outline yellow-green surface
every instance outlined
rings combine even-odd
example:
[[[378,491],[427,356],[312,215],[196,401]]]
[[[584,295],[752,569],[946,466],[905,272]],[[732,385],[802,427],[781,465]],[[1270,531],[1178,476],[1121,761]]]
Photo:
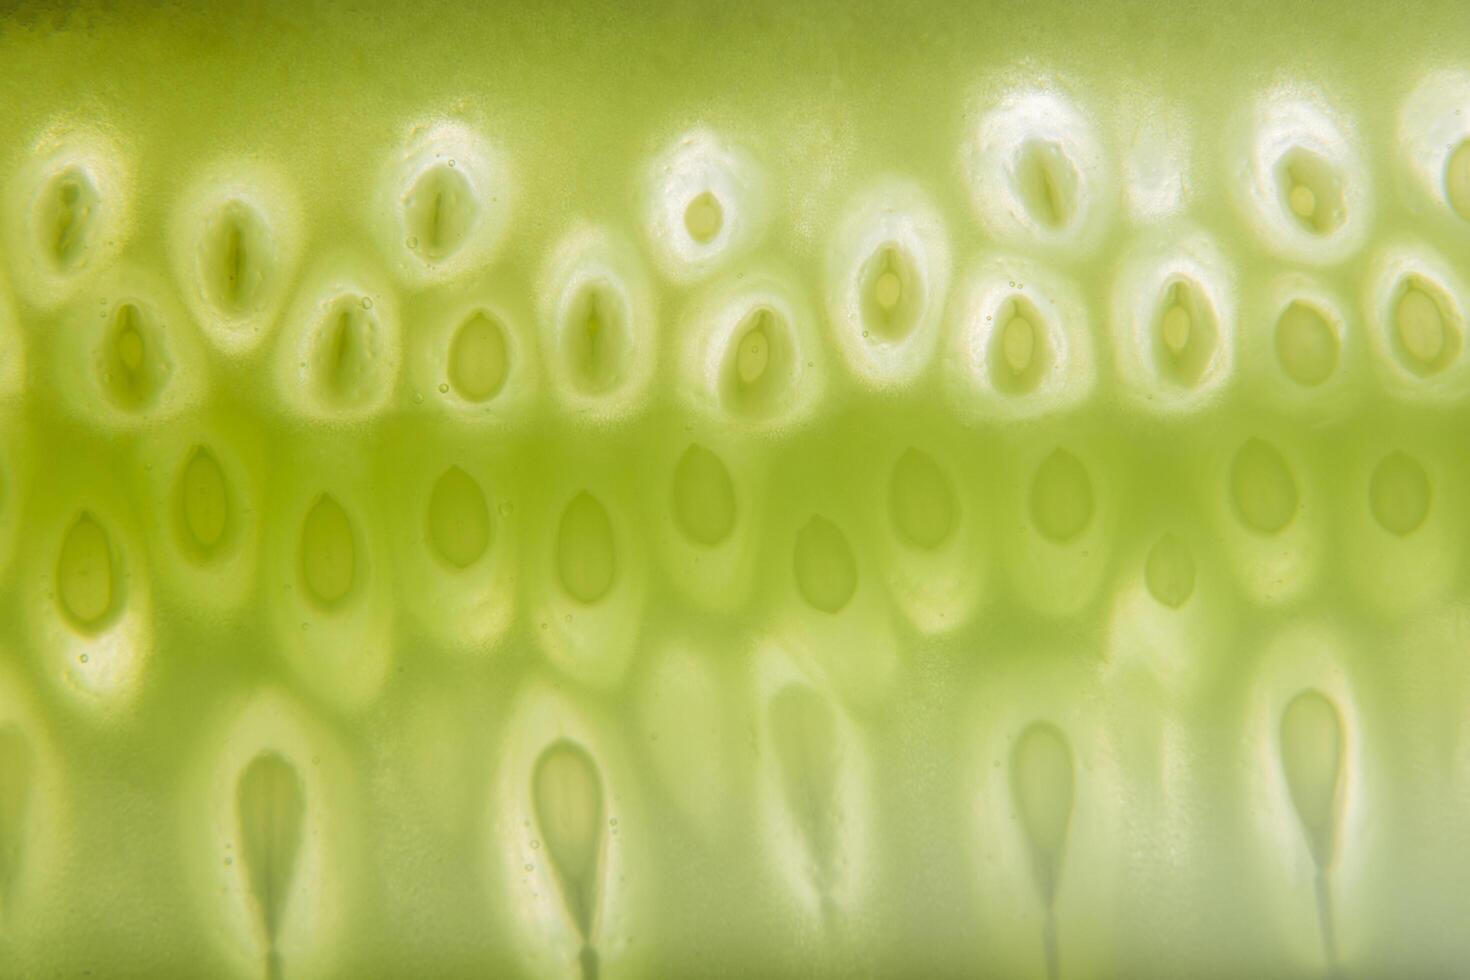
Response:
[[[276,5],[226,13],[208,4],[18,4],[0,22],[0,977],[1451,976],[1470,971],[1470,566],[1470,443],[1470,22],[1458,5],[1108,3],[1074,4]]]

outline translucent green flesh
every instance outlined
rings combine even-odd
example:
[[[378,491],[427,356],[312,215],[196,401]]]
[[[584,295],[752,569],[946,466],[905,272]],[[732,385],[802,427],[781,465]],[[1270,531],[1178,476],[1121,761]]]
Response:
[[[724,6],[368,4],[347,12],[285,2],[234,15],[209,5],[35,4],[0,16],[0,968],[4,976],[1455,976],[1470,956],[1470,664],[1466,655],[1470,266],[1470,31],[1459,6],[1244,4],[778,4]],[[987,157],[981,131],[1014,145]]]

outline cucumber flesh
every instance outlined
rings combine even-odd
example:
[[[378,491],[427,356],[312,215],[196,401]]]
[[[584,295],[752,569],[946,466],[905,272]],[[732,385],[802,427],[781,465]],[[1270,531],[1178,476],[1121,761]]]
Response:
[[[962,976],[1019,977],[1453,976],[1465,972],[1470,768],[1464,648],[1470,389],[1470,27],[1457,3],[1160,5],[1139,0],[1011,5],[753,3],[706,9],[448,3],[150,7],[85,2],[0,13],[0,976]]]

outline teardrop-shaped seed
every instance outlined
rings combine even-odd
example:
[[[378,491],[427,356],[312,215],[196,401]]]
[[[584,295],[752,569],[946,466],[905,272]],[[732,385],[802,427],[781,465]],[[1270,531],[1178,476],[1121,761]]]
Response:
[[[599,868],[603,843],[603,792],[596,764],[584,748],[568,740],[561,740],[545,749],[536,763],[532,779],[532,797],[537,824],[560,881],[569,913],[584,941],[590,939],[597,906]]]
[[[1318,690],[1305,690],[1294,697],[1283,713],[1280,729],[1281,760],[1291,800],[1314,860],[1322,870],[1330,865],[1334,854],[1337,830],[1337,801],[1343,761],[1343,726],[1337,707]]]
[[[1036,721],[1023,732],[1017,742],[1011,762],[1012,790],[1022,826],[1032,853],[1033,866],[1044,905],[1051,906],[1059,880],[1067,832],[1072,814],[1074,791],[1074,765],[1070,747],[1063,733],[1053,724]]]
[[[290,896],[303,834],[305,800],[299,776],[293,766],[277,752],[267,751],[256,756],[245,768],[238,783],[237,804],[242,860],[268,945],[274,947]]]

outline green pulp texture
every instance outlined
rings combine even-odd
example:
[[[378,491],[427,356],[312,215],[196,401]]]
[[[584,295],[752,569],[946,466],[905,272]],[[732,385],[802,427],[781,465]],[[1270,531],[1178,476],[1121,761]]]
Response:
[[[0,11],[0,977],[838,976],[1129,977],[1455,976],[1470,962],[1470,568],[1462,558],[1470,521],[1470,268],[1470,26],[1459,3],[1086,3],[401,4],[21,3]]]

